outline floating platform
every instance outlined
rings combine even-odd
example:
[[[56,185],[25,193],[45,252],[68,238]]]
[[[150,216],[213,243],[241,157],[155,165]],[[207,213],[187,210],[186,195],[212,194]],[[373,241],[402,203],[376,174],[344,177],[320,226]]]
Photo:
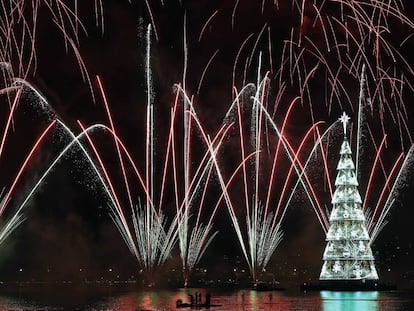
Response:
[[[314,283],[303,283],[300,287],[302,291],[322,291],[326,290],[333,291],[385,291],[396,290],[396,284],[384,283],[380,282],[377,280],[322,280]]]
[[[200,309],[204,308],[208,309],[212,307],[220,307],[221,305],[222,304],[218,304],[204,303],[194,304],[183,302],[179,299],[176,303],[176,308],[183,308]]]
[[[208,305],[204,304],[196,304],[192,305],[188,303],[183,303],[175,306],[177,307],[175,308],[187,308],[196,309],[200,309],[204,308],[207,309],[215,307],[220,307],[223,305],[219,304],[212,304]]]

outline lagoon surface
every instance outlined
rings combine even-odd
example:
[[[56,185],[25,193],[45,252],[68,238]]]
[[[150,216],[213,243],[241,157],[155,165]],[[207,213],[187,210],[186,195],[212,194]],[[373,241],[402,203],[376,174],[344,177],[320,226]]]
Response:
[[[98,295],[79,295],[78,291],[72,294],[69,289],[64,293],[55,294],[52,290],[49,294],[44,292],[38,297],[24,293],[7,295],[0,293],[0,310],[80,310],[84,311],[111,310],[127,311],[150,310],[190,310],[190,308],[176,309],[175,304],[178,298],[185,302],[189,301],[188,294],[201,293],[203,302],[208,291],[211,293],[211,303],[222,305],[209,308],[217,311],[290,310],[335,311],[368,310],[373,311],[382,310],[391,311],[414,310],[414,293],[401,291],[385,292],[333,292],[327,291],[302,293],[298,291],[271,291],[261,292],[250,290],[224,291],[211,289],[195,289],[162,290],[148,290],[117,293],[109,291]]]

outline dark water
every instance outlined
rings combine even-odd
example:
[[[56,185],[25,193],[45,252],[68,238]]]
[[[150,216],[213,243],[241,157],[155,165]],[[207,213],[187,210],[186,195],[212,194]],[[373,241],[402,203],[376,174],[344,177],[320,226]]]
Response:
[[[380,310],[393,311],[414,310],[414,292],[331,292],[327,291],[306,293],[285,291],[259,292],[247,290],[233,291],[225,291],[211,290],[212,297],[211,302],[222,306],[210,307],[210,310],[218,311],[283,310],[342,311],[360,310],[375,311]],[[8,296],[0,295],[0,310],[79,310],[86,311],[109,310],[130,311],[137,310],[176,310],[175,303],[177,299],[188,301],[188,293],[202,292],[203,302],[207,289],[179,289],[170,291],[162,290],[136,291],[119,294],[109,293],[87,298],[76,295],[71,296],[69,291],[62,297],[52,295],[40,298],[27,298],[26,294],[14,296]],[[187,308],[177,310],[191,310]]]

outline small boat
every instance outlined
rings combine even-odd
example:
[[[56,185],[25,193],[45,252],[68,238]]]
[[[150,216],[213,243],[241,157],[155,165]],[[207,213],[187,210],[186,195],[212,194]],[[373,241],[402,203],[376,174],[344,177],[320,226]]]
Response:
[[[183,303],[181,299],[178,299],[176,302],[176,308],[183,308],[200,309],[205,308],[207,309],[211,307],[219,307],[222,305],[220,304],[208,304],[204,303],[200,304],[193,304],[184,302]]]
[[[189,296],[190,298],[190,303],[186,302],[184,302],[180,299],[179,298],[176,302],[176,308],[183,308],[200,309],[204,308],[208,309],[211,307],[219,307],[222,305],[218,304],[211,304],[211,298],[210,294],[207,294],[206,297],[205,303],[201,303],[201,293],[199,300],[194,300],[194,296],[190,294]]]

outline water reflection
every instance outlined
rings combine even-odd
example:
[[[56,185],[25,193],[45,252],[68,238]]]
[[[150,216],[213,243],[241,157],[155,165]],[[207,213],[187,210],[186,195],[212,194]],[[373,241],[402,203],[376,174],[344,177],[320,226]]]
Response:
[[[379,294],[377,291],[367,292],[341,292],[321,291],[320,293],[322,300],[322,311],[347,311],[360,310],[375,311],[379,310],[378,300]]]
[[[293,307],[303,306],[306,301],[301,301],[286,295],[280,292],[259,292],[250,290],[234,291],[222,291],[192,288],[193,289],[181,289],[174,291],[144,291],[117,296],[115,296],[105,302],[99,303],[93,306],[89,306],[89,310],[175,310],[176,301],[179,299],[185,302],[189,302],[189,294],[195,296],[196,293],[201,294],[203,303],[208,292],[211,294],[211,302],[214,306],[209,310],[220,311],[250,311],[259,309],[264,311],[283,310],[289,310]],[[315,310],[307,308],[303,310]],[[319,305],[317,310],[321,310]],[[309,305],[314,305],[314,302]]]
[[[225,291],[218,289],[193,289],[131,291],[122,293],[118,292],[109,292],[92,295],[87,299],[79,300],[77,296],[73,296],[73,291],[65,291],[67,297],[72,297],[72,299],[52,299],[56,296],[52,293],[42,295],[38,300],[34,297],[28,298],[27,293],[23,293],[20,297],[7,297],[0,294],[0,311],[7,310],[58,310],[101,311],[120,311],[145,310],[158,311],[191,310],[189,309],[176,309],[176,300],[180,299],[184,302],[189,302],[189,294],[195,296],[196,292],[202,294],[202,302],[204,302],[207,293],[211,293],[211,303],[219,306],[211,307],[210,311],[276,311],[295,310],[318,311],[349,311],[353,310],[376,311],[382,310],[393,311],[399,311],[414,310],[414,298],[411,292],[332,292],[328,291],[303,293],[297,291],[293,292],[285,291],[260,292],[251,290]]]

